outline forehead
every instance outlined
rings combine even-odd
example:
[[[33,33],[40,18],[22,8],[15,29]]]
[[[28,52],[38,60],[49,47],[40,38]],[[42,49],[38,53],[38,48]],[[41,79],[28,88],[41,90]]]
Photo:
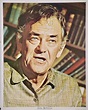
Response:
[[[32,25],[32,31],[33,31],[40,34],[52,35],[56,35],[61,34],[61,29],[62,31],[60,23],[56,17],[54,16],[51,17],[47,19],[48,18],[41,18],[39,22],[38,20],[35,24]]]

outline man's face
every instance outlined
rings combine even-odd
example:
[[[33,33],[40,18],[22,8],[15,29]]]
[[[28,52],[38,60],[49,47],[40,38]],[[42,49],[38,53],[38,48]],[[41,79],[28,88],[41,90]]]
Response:
[[[31,30],[29,28],[29,32],[28,35],[26,35],[22,45],[22,60],[24,64],[25,69],[29,70],[30,72],[30,70],[35,73],[39,74],[43,74],[47,72],[51,67],[53,63],[57,56],[58,52],[60,48],[62,31],[61,30],[61,26],[59,22],[56,17],[51,17],[47,19],[45,18],[43,18],[39,21],[38,21],[32,25]]]

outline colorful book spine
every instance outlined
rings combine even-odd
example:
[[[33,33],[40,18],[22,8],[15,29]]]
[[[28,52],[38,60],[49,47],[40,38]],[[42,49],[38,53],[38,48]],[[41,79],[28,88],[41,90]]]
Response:
[[[80,80],[85,79],[85,73],[84,73],[77,78]]]
[[[10,14],[9,22],[13,23],[14,22],[16,24],[16,18],[17,16],[15,16],[15,13],[17,15],[17,6],[19,6],[19,4],[16,3],[13,3],[12,7],[11,14]],[[4,43],[4,49],[9,43],[12,39],[15,34],[15,33],[12,33],[13,34],[8,36],[8,39],[5,41],[5,43]],[[8,28],[6,25],[4,29],[4,36],[6,36],[7,33],[7,31],[9,31]],[[18,11],[20,8],[18,7]],[[10,33],[10,32],[9,32]]]
[[[12,4],[10,3],[4,3],[3,6],[3,16],[4,20],[7,20],[7,15],[9,11],[9,9],[10,9]],[[5,38],[7,34],[9,30],[8,31],[8,26],[4,26],[3,29],[3,35]]]
[[[66,24],[66,29],[68,35],[71,28],[75,14],[70,14],[68,22]]]
[[[85,73],[85,69],[82,70],[73,77],[77,79],[78,79],[79,76]]]
[[[69,31],[69,35],[70,37],[69,42],[72,43],[74,42],[75,36],[77,32],[80,20],[80,15],[78,14],[76,14],[74,20],[73,24],[72,22],[72,27],[70,33]]]
[[[18,24],[18,19],[21,13],[22,7],[22,3],[19,3],[15,11],[14,17],[13,20],[13,24],[17,24],[16,25]]]
[[[55,69],[60,71],[61,69],[62,68],[63,68],[65,64],[69,61],[70,61],[71,58],[75,56],[76,55],[69,52],[63,59],[63,61],[62,59],[60,63],[58,63],[58,64],[55,68]]]
[[[9,50],[12,45],[11,41],[6,48],[4,50],[4,54]]]
[[[3,30],[3,34],[4,38],[5,38],[9,30],[8,31],[8,26],[4,26]]]
[[[80,21],[80,23],[78,27],[77,32],[75,35],[75,38],[73,44],[76,45],[77,45],[78,41],[79,43],[80,36],[82,32],[84,23],[84,17],[83,15]]]
[[[67,67],[63,67],[65,68],[60,72],[64,72],[65,71],[72,66],[75,62],[79,60],[79,57],[77,58],[74,59],[74,58],[71,59],[68,65],[65,66]]]
[[[73,77],[82,70],[84,69],[84,65],[78,68],[73,72],[69,75]]]
[[[4,44],[4,48],[7,46],[12,39],[15,34],[16,33],[12,33],[10,37],[8,39]]]
[[[17,8],[18,3],[17,5],[17,3],[13,3],[12,9],[11,12],[9,19],[9,22],[13,23],[14,16]]]
[[[73,65],[68,69],[64,72],[67,74],[70,74],[83,64],[85,62],[85,58],[83,57],[80,59]]]
[[[79,37],[80,37],[78,42],[77,45],[80,46],[81,46],[84,41],[85,37],[85,26],[83,26],[81,33]]]

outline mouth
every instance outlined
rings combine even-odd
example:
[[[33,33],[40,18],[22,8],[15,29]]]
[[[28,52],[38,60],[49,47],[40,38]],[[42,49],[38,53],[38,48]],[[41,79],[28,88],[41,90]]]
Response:
[[[43,57],[39,57],[35,56],[34,58],[39,62],[45,62],[46,60],[47,59]]]

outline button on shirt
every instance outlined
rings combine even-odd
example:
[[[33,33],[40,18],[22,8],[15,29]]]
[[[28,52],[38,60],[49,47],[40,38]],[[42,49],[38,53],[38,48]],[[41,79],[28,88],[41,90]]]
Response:
[[[32,84],[28,81],[27,77],[22,73],[24,72],[18,72],[12,67],[7,63],[5,63],[4,68],[4,107],[39,107],[37,106],[42,107],[74,107],[81,106],[82,98],[80,90],[76,81],[71,77],[63,73],[61,73],[53,69],[51,69],[48,73],[47,81],[46,82],[42,87],[35,91],[32,86]],[[18,67],[19,69],[21,68],[19,67]]]

